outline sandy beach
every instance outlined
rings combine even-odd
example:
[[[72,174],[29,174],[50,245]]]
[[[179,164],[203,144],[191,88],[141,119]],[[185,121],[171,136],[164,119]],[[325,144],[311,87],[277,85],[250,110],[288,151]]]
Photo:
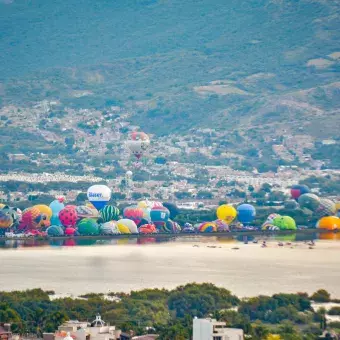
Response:
[[[330,241],[317,241],[312,250],[304,242],[297,242],[279,247],[277,241],[268,242],[268,247],[262,248],[260,244],[233,242],[178,242],[144,245],[106,245],[83,247],[53,247],[49,246],[38,248],[0,249],[0,290],[19,290],[39,287],[52,290],[59,294],[70,294],[75,296],[88,292],[110,292],[138,290],[143,288],[158,287],[172,288],[190,282],[210,282],[228,289],[240,297],[281,292],[293,292],[304,291],[311,293],[320,288],[325,288],[335,297],[340,298],[340,242]]]

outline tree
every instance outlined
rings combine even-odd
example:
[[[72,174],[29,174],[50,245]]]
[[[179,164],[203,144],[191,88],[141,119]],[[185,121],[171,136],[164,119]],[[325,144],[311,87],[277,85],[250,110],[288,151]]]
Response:
[[[137,200],[142,198],[144,196],[140,193],[138,192],[134,192],[131,194],[131,198],[134,200]]]
[[[196,196],[196,198],[201,199],[211,199],[213,198],[213,194],[211,192],[207,191],[199,191]]]
[[[76,198],[76,201],[79,202],[85,202],[87,199],[87,194],[82,192],[78,194]]]
[[[272,186],[268,183],[264,183],[261,187],[261,190],[265,191],[266,193],[270,193],[271,191]]]
[[[122,200],[126,198],[126,195],[123,193],[117,192],[113,192],[111,195],[111,199],[114,201],[118,200]]]
[[[326,290],[322,289],[320,289],[311,296],[311,299],[316,302],[330,302],[330,295]]]

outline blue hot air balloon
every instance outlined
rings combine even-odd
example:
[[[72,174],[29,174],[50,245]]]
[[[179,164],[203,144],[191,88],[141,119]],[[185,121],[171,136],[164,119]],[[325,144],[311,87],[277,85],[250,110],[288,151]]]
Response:
[[[243,224],[250,224],[254,219],[256,215],[256,212],[255,207],[249,204],[242,204],[237,207],[237,213],[238,213],[237,217],[239,221]]]
[[[59,199],[57,199],[51,202],[49,206],[52,211],[52,216],[50,220],[51,221],[51,225],[60,226],[61,226],[61,223],[59,219],[59,212],[64,209],[63,197]]]
[[[99,210],[105,207],[111,198],[111,190],[105,185],[93,185],[88,189],[87,194],[88,199],[93,206],[98,210]]]

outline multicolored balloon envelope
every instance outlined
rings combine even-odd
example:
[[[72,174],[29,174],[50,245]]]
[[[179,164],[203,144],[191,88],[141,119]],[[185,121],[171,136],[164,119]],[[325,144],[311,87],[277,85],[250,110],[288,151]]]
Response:
[[[105,207],[111,198],[111,189],[109,188],[105,185],[93,185],[88,189],[87,194],[88,199],[93,206],[98,210],[99,210]]]
[[[317,209],[320,203],[320,200],[318,196],[314,194],[310,193],[305,193],[307,194],[303,194],[298,198],[298,202],[301,208],[304,208],[309,210],[313,212]]]
[[[53,213],[51,208],[49,206],[42,204],[38,205],[35,205],[34,208],[37,208],[40,212],[40,213],[45,215],[50,221],[51,218]]]
[[[155,226],[156,225],[150,224],[146,224],[144,225],[143,225],[138,229],[139,233],[144,234],[153,234],[158,232],[158,231]]]
[[[293,185],[291,188],[291,197],[295,199],[297,201],[300,196],[304,194],[309,193],[310,190],[309,189],[306,185],[301,185],[297,184],[299,185]]]
[[[123,214],[124,218],[133,220],[136,224],[139,224],[143,218],[144,213],[142,208],[140,208],[136,206],[131,206],[133,207],[127,207],[124,209]]]
[[[121,234],[121,233],[116,222],[114,221],[110,221],[105,223],[100,226],[100,233],[106,235],[112,235]]]
[[[149,147],[150,143],[150,139],[149,139],[148,135],[143,132],[132,132],[130,136],[130,138],[126,143],[132,154],[139,160],[143,155]]]
[[[217,232],[217,227],[215,223],[211,222],[205,222],[201,224],[198,229],[199,232]]]
[[[121,219],[117,221],[117,223],[118,227],[122,234],[123,233],[138,233],[138,229],[136,223],[133,221],[129,219]]]
[[[217,227],[217,231],[222,232],[229,232],[230,230],[230,228],[227,222],[225,221],[227,220],[225,220],[218,219],[213,222],[215,223]]]
[[[43,227],[49,227],[51,222],[47,219],[46,215],[42,214],[41,213],[38,208],[32,207],[25,210],[24,211],[22,215],[22,219],[20,224],[19,229],[26,229],[24,228],[31,229],[35,229]]]
[[[107,205],[100,210],[99,213],[103,222],[108,222],[114,220],[118,220],[120,211],[119,210],[117,207],[109,205]]]
[[[61,226],[53,225],[51,226],[46,230],[47,234],[47,235],[52,236],[63,236],[64,234],[64,230]]]
[[[150,213],[151,221],[157,226],[161,226],[165,224],[168,220],[170,216],[170,213],[168,209],[164,207],[154,207],[156,208],[152,208]]]
[[[0,229],[5,229],[10,228],[13,224],[13,219],[11,215],[2,210],[0,210]]]
[[[315,216],[318,218],[320,218],[326,216],[331,216],[335,215],[336,209],[335,203],[329,199],[321,198],[320,201],[319,205],[314,212]]]

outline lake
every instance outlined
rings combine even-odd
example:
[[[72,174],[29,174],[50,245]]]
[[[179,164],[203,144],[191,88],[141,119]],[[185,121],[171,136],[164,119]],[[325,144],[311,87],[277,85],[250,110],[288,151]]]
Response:
[[[154,237],[139,239],[91,240],[40,241],[34,240],[18,241],[0,240],[0,290],[20,290],[40,287],[47,290],[53,290],[58,294],[75,296],[90,292],[112,292],[138,290],[143,288],[158,287],[172,288],[190,282],[210,282],[228,289],[240,297],[281,292],[293,292],[304,291],[311,293],[320,288],[325,288],[335,297],[340,298],[340,234],[322,234],[320,239],[315,235],[305,235],[308,239],[315,239],[315,246],[309,246],[303,235],[290,235],[275,237],[265,237],[268,247],[262,248],[263,236],[209,237],[191,235],[163,239],[158,239]]]

